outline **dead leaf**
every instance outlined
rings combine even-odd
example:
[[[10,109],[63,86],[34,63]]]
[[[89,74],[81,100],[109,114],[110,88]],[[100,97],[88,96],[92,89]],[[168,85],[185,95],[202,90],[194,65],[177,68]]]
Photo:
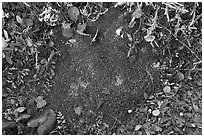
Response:
[[[97,102],[97,109],[101,108],[101,107],[104,103],[103,99],[98,99]]]
[[[62,35],[67,38],[71,38],[73,35],[73,30],[70,28],[64,28],[62,31]]]
[[[141,8],[138,7],[134,12],[133,11],[132,17],[136,18],[140,18],[142,16],[142,12]]]
[[[15,118],[16,122],[22,121],[21,120],[30,118],[30,115],[28,114],[22,114],[24,115],[20,115],[16,120]]]
[[[160,123],[162,123],[162,124],[168,121],[169,121],[169,117],[163,117],[160,119]]]
[[[41,100],[43,100],[43,96],[39,96],[35,98],[36,103]]]
[[[41,116],[34,119],[30,119],[32,120],[28,121],[28,124],[27,122],[28,127],[38,127],[40,123],[40,121],[43,121],[47,118],[45,117]]]
[[[37,102],[37,108],[41,108],[45,106],[47,105],[45,104],[47,104],[45,100],[41,100]]]
[[[76,107],[75,106],[74,110],[77,115],[80,115],[82,112],[82,107],[80,106]]]
[[[179,71],[176,75],[177,80],[180,81],[184,80],[184,74],[180,72]]]
[[[145,99],[148,99],[148,96],[146,92],[145,91],[143,95]]]
[[[26,21],[25,22],[27,26],[32,26],[33,24],[33,20],[29,18],[28,18],[24,20]]]
[[[69,42],[73,44],[74,43],[76,43],[76,39],[69,39]]]
[[[40,46],[44,43],[41,41],[37,41],[35,44],[35,45]]]
[[[155,125],[155,131],[162,131],[162,127],[161,129],[160,127]]]
[[[3,30],[4,34],[3,32],[5,39],[6,42],[10,40],[8,33],[4,28]]]
[[[109,92],[111,91],[106,88],[105,87],[102,91],[103,94],[110,95],[111,93]]]
[[[120,27],[116,30],[116,33],[119,37],[121,35],[122,29],[123,27],[122,26]]]
[[[72,21],[76,21],[78,18],[78,16],[80,13],[77,7],[73,6],[74,7],[70,7],[68,11],[68,14],[70,18]]]
[[[161,103],[160,108],[161,109],[162,109],[169,103],[168,99],[166,99]]]
[[[37,132],[39,135],[43,135],[47,134],[54,129],[54,125],[56,121],[56,112],[55,114],[54,110],[50,109],[44,112],[44,117],[46,117],[46,119],[42,122],[40,124],[37,130]]]
[[[136,125],[135,127],[135,131],[139,130],[142,126],[143,125]]]
[[[198,107],[195,103],[193,103],[193,107],[196,112],[199,112],[200,111]]]
[[[10,54],[12,53],[8,52],[5,52],[7,53],[4,53],[6,60],[9,64],[13,64],[13,62]]]
[[[4,50],[7,46],[8,45],[3,36],[2,39],[2,50]]]
[[[145,106],[143,108],[143,106],[139,108],[139,112],[146,112],[148,108],[149,107]]]
[[[37,104],[37,108],[41,108],[45,106],[46,106],[47,102],[43,99],[43,96],[38,96],[35,100]]]
[[[86,28],[86,23],[82,23],[84,24],[78,24],[77,27],[77,31],[81,32],[82,34]]]
[[[202,128],[202,119],[201,115],[197,114],[195,114],[193,119],[195,123],[196,126],[200,128],[201,126]]]
[[[23,21],[19,15],[16,15],[16,21],[20,24],[24,23],[23,22]]]
[[[150,35],[146,35],[145,37],[144,35],[144,39],[148,42],[150,42],[154,41],[155,37],[156,36]]]
[[[5,119],[2,119],[2,130],[10,129],[16,127],[16,123],[13,121],[9,121]]]
[[[15,113],[21,113],[27,108],[23,107],[19,107],[15,109],[14,112]]]
[[[28,36],[25,40],[26,44],[30,47],[33,45],[32,41]]]
[[[131,42],[133,41],[133,39],[131,35],[127,33],[128,40]]]
[[[55,110],[49,109],[45,111],[42,114],[36,118],[32,119],[27,123],[28,127],[38,127],[37,131],[39,135],[40,134],[41,135],[46,134],[53,130],[55,122],[56,122],[56,113],[53,111]]]
[[[121,6],[125,4],[127,4],[127,2],[118,2],[114,5],[115,9],[117,6]]]
[[[168,110],[169,110],[169,107],[165,107],[159,110],[161,111],[159,112],[164,113]]]

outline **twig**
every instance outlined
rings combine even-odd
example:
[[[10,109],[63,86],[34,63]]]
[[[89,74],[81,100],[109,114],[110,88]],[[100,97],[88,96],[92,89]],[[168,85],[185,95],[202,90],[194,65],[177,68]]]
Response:
[[[121,121],[120,121],[116,118],[110,114],[107,114],[110,116],[115,120],[122,125],[123,125]]]
[[[98,36],[98,29],[97,29],[94,37],[93,38],[90,43],[92,44],[92,43],[96,41],[96,37]]]
[[[202,63],[202,60],[194,63],[192,63],[196,65]]]
[[[26,6],[30,7],[30,6],[27,2],[23,2]]]

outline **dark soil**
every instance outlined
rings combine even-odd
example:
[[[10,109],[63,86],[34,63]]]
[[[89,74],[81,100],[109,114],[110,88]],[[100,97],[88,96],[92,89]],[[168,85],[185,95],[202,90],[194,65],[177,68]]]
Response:
[[[76,35],[77,43],[72,46],[66,44],[67,40],[61,36],[61,32],[54,37],[56,38],[55,42],[61,54],[61,56],[56,66],[56,75],[52,81],[52,88],[49,96],[52,101],[51,106],[58,110],[62,111],[66,118],[70,119],[75,125],[79,125],[79,118],[83,118],[91,122],[95,122],[97,114],[104,113],[104,122],[111,126],[115,121],[114,117],[123,123],[130,118],[130,114],[127,113],[129,109],[133,110],[136,109],[138,102],[144,99],[143,95],[145,92],[149,94],[155,92],[159,84],[159,74],[152,69],[151,65],[157,59],[152,49],[151,45],[144,41],[143,41],[137,45],[137,53],[134,54],[135,58],[131,63],[126,56],[127,56],[125,49],[127,49],[128,40],[122,39],[115,34],[116,29],[123,25],[123,20],[120,19],[121,14],[119,10],[115,9],[110,9],[107,13],[100,18],[94,25],[88,26],[99,30],[99,35],[96,42],[90,44],[91,39],[84,36]],[[83,113],[79,117],[74,111],[74,107],[81,106],[83,107]]]
[[[2,135],[32,135],[41,134],[58,135],[79,134],[110,135],[114,134],[133,135],[169,135],[202,134],[202,10],[202,3],[194,2],[166,2],[160,3],[142,2],[126,3],[102,2],[45,2],[41,3],[25,2],[3,2],[2,7],[2,123]]]

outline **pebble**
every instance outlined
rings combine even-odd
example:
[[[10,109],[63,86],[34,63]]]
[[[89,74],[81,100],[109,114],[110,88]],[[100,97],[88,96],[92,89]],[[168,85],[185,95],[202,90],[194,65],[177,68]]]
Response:
[[[132,110],[128,110],[128,113],[132,113],[134,111]]]

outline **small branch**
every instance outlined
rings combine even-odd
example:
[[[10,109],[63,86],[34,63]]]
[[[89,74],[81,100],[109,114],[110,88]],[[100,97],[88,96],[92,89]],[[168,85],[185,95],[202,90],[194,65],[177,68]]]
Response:
[[[174,36],[176,35],[172,34],[172,32],[167,28],[159,23],[158,24],[164,28],[166,30],[177,40],[179,41],[177,42],[179,42],[191,51],[192,54],[195,55],[196,59],[197,58],[200,62],[201,60],[192,49],[180,40],[176,37]]]

